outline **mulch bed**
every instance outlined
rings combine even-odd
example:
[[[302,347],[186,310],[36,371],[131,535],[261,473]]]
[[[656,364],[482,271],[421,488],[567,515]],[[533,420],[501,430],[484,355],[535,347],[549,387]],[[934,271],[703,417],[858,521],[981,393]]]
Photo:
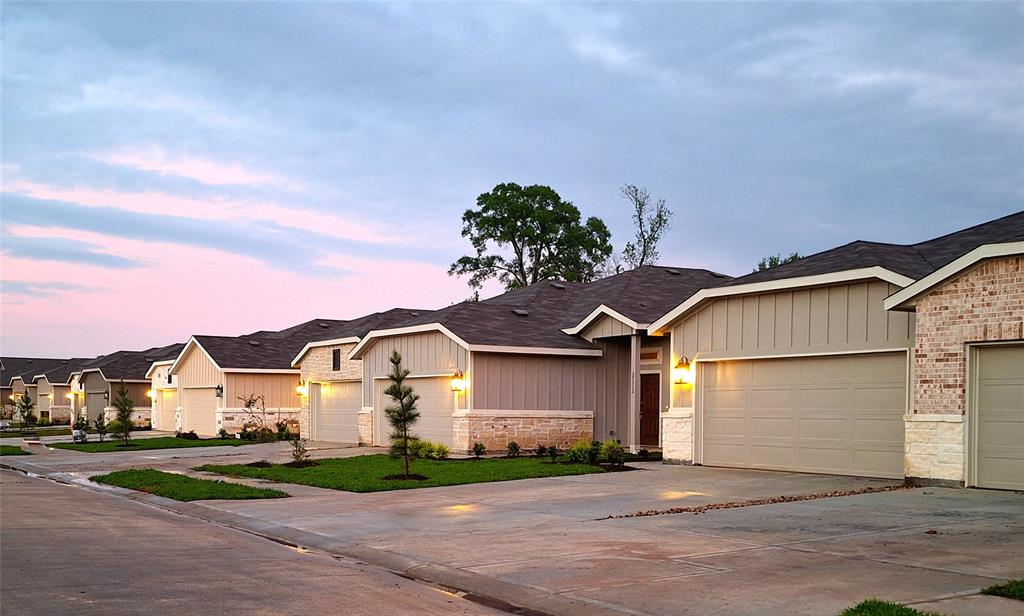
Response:
[[[256,461],[258,462],[253,462],[246,464],[247,467],[258,468],[268,468],[273,465],[268,461]]]
[[[295,461],[284,463],[283,466],[287,466],[293,468],[304,468],[316,466],[319,464],[315,461],[311,460],[306,460],[304,461]]]
[[[423,475],[415,474],[411,474],[407,475],[401,474],[396,475],[389,475],[382,478],[385,480],[412,480],[421,481],[426,480],[429,478]]]
[[[687,513],[700,514],[708,511],[783,503],[804,501],[838,497],[887,492],[910,489],[915,486],[905,484],[896,486],[868,487],[855,490],[838,491],[792,496],[784,496],[724,503],[715,503],[690,507],[680,507],[658,510],[650,510],[618,515],[611,515],[600,519],[615,519],[641,517]]]

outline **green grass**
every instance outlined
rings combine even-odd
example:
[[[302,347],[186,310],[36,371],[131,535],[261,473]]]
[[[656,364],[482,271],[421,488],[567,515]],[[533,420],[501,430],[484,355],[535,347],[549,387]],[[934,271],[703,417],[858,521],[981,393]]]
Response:
[[[851,608],[847,608],[839,616],[941,616],[933,612],[925,612],[891,602],[874,599],[869,599]]]
[[[237,439],[225,439],[215,438],[191,440],[174,437],[160,437],[131,439],[127,448],[123,447],[120,440],[111,440],[109,438],[103,442],[73,443],[65,443],[47,444],[48,447],[94,453],[100,453],[134,451],[161,449],[202,447],[219,446],[238,446],[254,444],[256,442]]]
[[[370,492],[514,480],[532,478],[574,475],[605,472],[602,468],[585,465],[552,464],[537,458],[499,458],[475,460],[449,460],[445,461],[417,460],[412,463],[411,473],[427,476],[428,480],[384,480],[384,476],[401,474],[403,470],[402,461],[383,454],[318,460],[316,466],[297,468],[276,464],[266,468],[256,468],[241,464],[223,465],[204,464],[196,470],[232,476],[249,477],[355,492]]]
[[[286,493],[276,489],[259,488],[213,480],[200,479],[149,469],[131,469],[90,477],[92,481],[153,494],[181,501],[233,499],[263,499],[288,497]]]
[[[982,594],[999,596],[1019,600],[1024,601],[1024,579],[1020,580],[1013,580],[1004,584],[991,586],[982,590]]]
[[[19,447],[10,445],[0,445],[0,456],[19,455],[31,455],[31,453],[23,450]]]

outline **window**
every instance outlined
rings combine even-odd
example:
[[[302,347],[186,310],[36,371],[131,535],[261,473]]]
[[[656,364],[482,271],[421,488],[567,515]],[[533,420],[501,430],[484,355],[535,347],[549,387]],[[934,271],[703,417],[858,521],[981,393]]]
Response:
[[[332,352],[332,370],[337,371],[341,370],[341,349],[334,349]]]
[[[641,349],[640,355],[640,359],[641,363],[660,363],[660,349],[645,348],[647,349]]]

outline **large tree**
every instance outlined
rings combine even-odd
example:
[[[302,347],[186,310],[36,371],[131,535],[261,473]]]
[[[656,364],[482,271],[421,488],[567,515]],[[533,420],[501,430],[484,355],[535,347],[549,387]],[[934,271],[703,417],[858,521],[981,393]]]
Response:
[[[579,209],[570,202],[564,200],[550,187],[538,185],[524,187],[514,183],[504,183],[477,197],[477,207],[464,212],[462,235],[472,242],[476,254],[460,257],[449,269],[449,275],[470,275],[469,285],[478,290],[486,280],[497,278],[509,290],[526,286],[547,278],[555,278],[588,283],[598,276],[598,268],[611,255],[610,233],[604,222],[595,216],[582,221]]]
[[[633,209],[632,217],[635,228],[635,242],[628,242],[623,251],[623,260],[633,269],[656,263],[658,258],[657,246],[664,232],[668,230],[673,213],[667,207],[664,199],[653,199],[648,191],[644,188],[629,184],[620,189],[622,197],[629,201]]]

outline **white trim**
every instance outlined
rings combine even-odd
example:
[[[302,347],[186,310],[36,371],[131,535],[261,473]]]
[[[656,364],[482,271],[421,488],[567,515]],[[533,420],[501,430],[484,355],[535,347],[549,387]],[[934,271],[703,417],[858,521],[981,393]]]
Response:
[[[226,368],[221,371],[227,373],[241,373],[264,374],[283,374],[287,375],[300,374],[301,370],[291,369],[266,369],[244,368]]]
[[[209,354],[203,346],[198,342],[194,336],[191,336],[189,340],[182,349],[178,356],[174,360],[169,370],[169,374],[176,375],[180,363],[193,345],[199,348],[211,363],[215,366],[217,370],[223,372],[221,368],[213,358]]]
[[[692,407],[671,407],[661,416],[671,418],[692,418],[695,414],[695,409]]]
[[[148,379],[110,379],[105,376],[100,368],[92,368],[84,370],[79,374],[84,374],[90,372],[96,372],[100,374],[106,382],[111,383],[117,383],[121,382],[130,383],[148,383],[152,382]]]
[[[904,422],[930,422],[953,423],[963,423],[965,415],[961,414],[916,414],[910,413],[903,416]]]
[[[594,411],[562,410],[500,410],[478,409],[459,409],[454,412],[454,417],[491,417],[540,418],[594,418],[595,414]]]
[[[778,353],[759,355],[740,355],[722,356],[706,353],[702,356],[698,355],[690,359],[695,363],[706,363],[728,361],[748,361],[766,359],[794,358],[828,356],[884,353],[894,353],[899,352],[906,353],[910,351],[910,347],[897,347],[893,348],[852,349],[829,351],[807,351],[791,353]]]
[[[885,310],[906,310],[915,306],[915,300],[936,286],[953,277],[964,270],[983,260],[1000,257],[1024,254],[1024,241],[982,245],[967,253],[950,263],[888,297],[883,303]]]
[[[904,288],[913,283],[913,279],[879,266],[847,270],[825,274],[788,278],[777,280],[703,289],[693,295],[653,323],[647,328],[650,335],[657,335],[668,326],[705,300],[741,294],[752,294],[804,287],[829,285],[866,279],[877,278]]]
[[[335,339],[312,342],[307,343],[292,361],[290,365],[294,367],[301,362],[306,353],[313,348],[346,344],[357,343],[361,340],[357,337],[351,336],[353,337],[347,337]]]
[[[166,365],[173,365],[174,360],[163,360],[161,361],[157,361],[152,363],[145,376],[150,379],[152,378],[154,369],[159,366]]]
[[[557,355],[572,356],[590,356],[599,357],[603,355],[602,349],[568,349],[545,347],[525,347],[494,345],[469,345],[468,350],[472,352],[479,352],[519,354]]]
[[[349,353],[349,359],[358,359],[362,353],[374,339],[382,337],[403,335],[413,333],[420,333],[436,331],[442,333],[450,338],[463,348],[469,351],[469,345],[463,340],[440,323],[426,323],[428,324],[394,328],[375,330],[370,331]]]
[[[406,378],[429,378],[452,377],[456,373],[453,371],[442,371],[440,372],[410,373]],[[389,375],[381,375],[373,377],[374,381],[389,379]],[[374,408],[373,406],[368,408]]]
[[[640,324],[633,320],[625,316],[604,304],[601,304],[574,327],[563,329],[563,332],[570,335],[577,335],[590,325],[598,316],[605,315],[615,319],[630,327],[635,330],[640,328]]]
[[[357,414],[370,414],[372,415],[374,411],[374,407],[361,407],[358,412]]]

